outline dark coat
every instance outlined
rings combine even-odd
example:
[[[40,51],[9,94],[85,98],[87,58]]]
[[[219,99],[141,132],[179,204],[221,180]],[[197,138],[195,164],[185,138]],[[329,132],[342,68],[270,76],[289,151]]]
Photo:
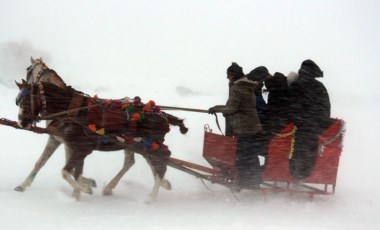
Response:
[[[275,73],[275,75],[265,80],[265,85],[268,92],[268,98],[266,118],[263,123],[263,132],[258,136],[260,143],[259,150],[259,154],[263,156],[267,156],[269,144],[271,139],[284,128],[292,121],[293,111],[291,106],[294,100],[289,96],[288,91],[287,79],[283,74],[279,73]]]
[[[268,96],[268,102],[267,106],[268,110],[267,115],[267,124],[268,128],[272,127],[276,133],[279,129],[284,128],[294,119],[294,110],[293,106],[294,100],[288,90],[287,80],[285,76],[280,73],[275,73],[274,77],[270,78],[265,81],[265,85],[269,93]]]
[[[231,127],[233,135],[252,135],[257,133],[262,130],[256,107],[256,101],[255,90],[258,84],[257,82],[249,80],[245,77],[233,83],[230,89],[230,94],[226,105],[220,105],[214,107],[215,112],[222,112],[225,117],[229,120]]]
[[[316,71],[307,71],[301,68],[299,72],[299,78],[289,86],[290,91],[294,99],[293,105],[295,110],[295,116],[294,121],[297,128],[295,135],[295,139],[293,156],[290,160],[290,171],[294,178],[300,181],[310,175],[314,167],[318,151],[318,143],[319,135],[331,124],[330,113],[331,106],[328,93],[324,85],[314,78],[323,76],[323,73],[317,68],[312,68]]]
[[[318,132],[326,128],[326,122],[328,123],[330,119],[331,108],[329,96],[327,90],[324,85],[313,77],[306,74],[301,73],[299,78],[294,83],[290,85],[290,92],[294,100],[293,106],[295,110],[295,123],[297,127],[302,129],[306,129]]]

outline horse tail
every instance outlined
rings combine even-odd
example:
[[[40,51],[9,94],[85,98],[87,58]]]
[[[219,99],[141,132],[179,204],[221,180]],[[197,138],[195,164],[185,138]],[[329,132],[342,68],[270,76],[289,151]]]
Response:
[[[165,114],[170,125],[177,126],[179,126],[180,130],[180,131],[182,134],[186,134],[188,132],[188,128],[184,125],[184,119],[181,119],[177,117],[167,113],[162,112]]]

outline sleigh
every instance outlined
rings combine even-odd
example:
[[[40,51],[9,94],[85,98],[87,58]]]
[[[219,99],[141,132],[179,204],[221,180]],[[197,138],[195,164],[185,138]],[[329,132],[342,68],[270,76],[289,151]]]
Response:
[[[262,179],[261,190],[265,193],[272,191],[273,192],[303,193],[312,196],[318,194],[326,195],[335,193],[339,163],[339,159],[342,151],[342,145],[344,130],[344,122],[338,119],[334,119],[332,124],[320,135],[319,142],[319,152],[313,170],[309,176],[302,181],[298,181],[294,179],[290,172],[289,165],[289,159],[292,153],[294,144],[294,136],[296,129],[293,123],[290,124],[279,133],[270,141],[268,154],[265,167],[262,173]],[[236,159],[237,140],[232,137],[227,137],[213,133],[207,125],[204,133],[203,156],[211,166],[211,168],[172,158],[170,159],[171,163],[169,165],[198,177],[234,189],[237,185],[237,171],[235,163]]]

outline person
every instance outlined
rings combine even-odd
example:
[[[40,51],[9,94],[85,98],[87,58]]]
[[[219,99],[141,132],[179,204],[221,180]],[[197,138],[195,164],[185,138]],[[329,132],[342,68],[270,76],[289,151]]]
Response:
[[[265,85],[267,89],[268,93],[268,118],[267,120],[268,132],[275,134],[284,128],[293,120],[294,112],[292,108],[292,99],[290,94],[289,96],[288,88],[287,79],[281,72],[276,72],[272,77],[265,80]]]
[[[234,83],[235,82],[240,79],[244,77],[244,75],[243,68],[239,66],[236,62],[232,62],[231,67],[230,65],[227,69],[227,77],[229,81],[228,83],[229,93],[229,98],[231,95],[231,88]],[[233,133],[231,125],[232,121],[232,116],[228,114],[223,114],[223,115],[225,118],[225,135],[228,136],[233,136]]]
[[[281,73],[277,72],[272,76],[266,78],[264,82],[267,92],[268,92],[267,115],[263,125],[263,130],[260,136],[260,141],[261,145],[259,146],[260,150],[260,155],[267,156],[269,144],[272,138],[284,128],[292,121],[293,111],[291,107],[292,99],[288,93],[287,78]]]
[[[231,85],[229,93],[229,97],[225,105],[220,105],[214,106],[209,109],[209,113],[212,114],[219,112],[223,113],[224,116],[229,118],[231,131],[232,135],[237,137],[237,150],[236,165],[238,170],[239,180],[239,186],[246,188],[259,188],[261,183],[260,172],[260,164],[258,156],[254,151],[255,135],[262,130],[256,107],[255,91],[259,83],[256,81],[249,80],[246,76],[241,76],[237,78],[229,73],[227,69],[227,77],[229,80]]]
[[[269,74],[269,72],[265,66],[260,66],[252,70],[248,75],[247,73],[247,78],[253,81],[257,81],[258,85],[255,91],[256,101],[256,106],[259,117],[259,119],[263,129],[265,129],[263,124],[264,124],[267,117],[267,104],[264,99],[262,94],[262,90],[264,85],[264,81],[265,79]]]
[[[294,100],[293,104],[295,111],[295,117],[294,122],[297,128],[295,135],[294,151],[290,160],[290,169],[291,173],[296,180],[301,180],[309,176],[313,169],[318,152],[318,140],[319,136],[331,123],[330,115],[331,107],[329,96],[327,90],[323,84],[315,78],[323,78],[323,72],[315,62],[309,59],[302,62],[301,66],[298,72],[298,78],[289,86],[289,90]]]

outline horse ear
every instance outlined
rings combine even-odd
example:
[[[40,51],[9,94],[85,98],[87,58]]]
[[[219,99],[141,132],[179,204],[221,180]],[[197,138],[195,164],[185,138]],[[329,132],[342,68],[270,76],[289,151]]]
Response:
[[[22,84],[25,85],[27,84],[27,80],[26,82],[23,78],[22,80]]]
[[[19,83],[16,81],[15,82],[16,84],[19,89],[21,90],[23,86],[23,84]]]
[[[35,60],[31,55],[30,60],[31,58],[31,63],[34,64],[35,64]]]

